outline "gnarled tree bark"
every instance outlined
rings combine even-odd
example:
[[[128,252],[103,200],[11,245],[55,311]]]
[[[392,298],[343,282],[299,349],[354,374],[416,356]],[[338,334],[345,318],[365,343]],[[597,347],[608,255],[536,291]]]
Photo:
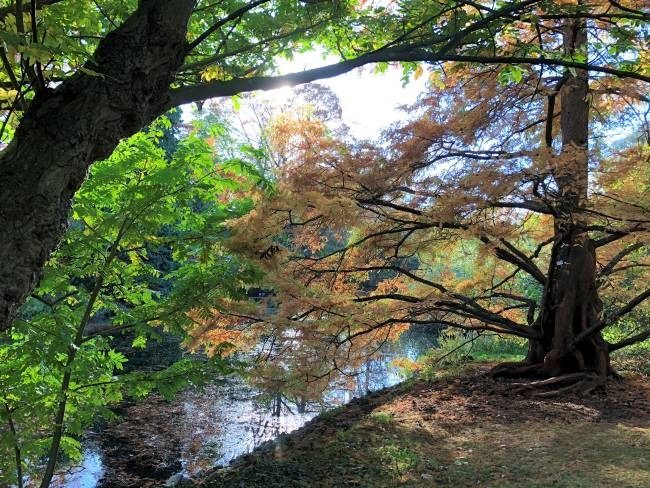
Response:
[[[84,180],[89,166],[95,161],[107,157],[122,139],[135,133],[169,108],[170,96],[169,87],[186,54],[186,31],[194,0],[142,0],[138,8],[125,23],[108,35],[100,44],[85,71],[64,82],[54,90],[41,94],[30,105],[10,145],[4,150],[0,161],[0,331],[8,328],[21,304],[36,283],[45,262],[58,243],[67,225],[68,214],[73,196]]]

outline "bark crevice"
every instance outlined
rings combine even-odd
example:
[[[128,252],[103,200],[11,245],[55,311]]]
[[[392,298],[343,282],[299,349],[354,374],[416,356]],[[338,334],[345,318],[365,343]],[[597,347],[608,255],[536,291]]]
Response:
[[[44,265],[67,227],[72,198],[84,180],[91,163],[109,156],[120,140],[135,133],[167,109],[170,99],[169,87],[186,54],[186,31],[194,0],[142,0],[137,10],[118,28],[106,36],[98,47],[92,60],[86,64],[85,69],[53,90],[39,94],[25,114],[13,140],[0,156],[0,243],[0,331],[8,328],[24,300],[38,280]]]

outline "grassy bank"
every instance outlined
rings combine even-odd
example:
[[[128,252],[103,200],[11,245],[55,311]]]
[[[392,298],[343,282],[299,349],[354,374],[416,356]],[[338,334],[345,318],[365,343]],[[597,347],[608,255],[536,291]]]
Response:
[[[303,428],[242,458],[233,467],[216,471],[202,481],[203,487],[455,487],[631,487],[650,487],[650,383],[646,376],[635,374],[609,385],[607,395],[594,395],[584,398],[572,396],[555,399],[539,399],[511,394],[511,384],[490,380],[484,374],[488,365],[474,365],[461,372],[431,381],[418,380],[373,394],[320,417]]]

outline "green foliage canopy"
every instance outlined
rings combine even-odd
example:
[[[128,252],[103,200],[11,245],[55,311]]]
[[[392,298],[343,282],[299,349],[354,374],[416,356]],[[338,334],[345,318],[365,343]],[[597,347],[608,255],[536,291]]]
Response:
[[[227,235],[222,223],[248,211],[253,203],[247,196],[229,197],[231,193],[263,183],[252,162],[241,159],[218,160],[210,146],[193,134],[182,139],[170,159],[159,143],[170,123],[164,117],[148,130],[123,142],[109,159],[93,166],[89,179],[76,196],[73,208],[73,221],[61,245],[47,265],[43,279],[26,304],[10,335],[0,341],[0,468],[0,483],[16,482],[13,451],[20,452],[21,468],[29,474],[37,473],[42,458],[56,441],[67,459],[75,461],[81,457],[80,434],[98,417],[113,418],[109,406],[127,395],[142,397],[155,389],[168,398],[179,389],[200,382],[234,366],[218,357],[206,362],[190,357],[154,374],[139,372],[120,374],[127,359],[112,348],[110,336],[125,330],[135,332],[134,348],[144,347],[149,338],[157,338],[161,327],[181,336],[191,322],[187,310],[211,303],[218,297],[243,295],[245,280],[255,280],[255,270],[218,251],[218,243]],[[164,247],[174,256],[175,269],[162,279],[155,265],[154,250]],[[63,411],[63,429],[57,433],[56,414]]]

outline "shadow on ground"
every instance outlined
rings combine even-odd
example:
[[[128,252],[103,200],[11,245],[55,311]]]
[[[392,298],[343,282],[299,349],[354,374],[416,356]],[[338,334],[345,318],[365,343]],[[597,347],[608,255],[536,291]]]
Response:
[[[431,383],[419,381],[377,392],[319,417],[304,427],[239,459],[232,467],[214,471],[197,483],[201,487],[219,488],[330,487],[527,487],[569,487],[573,488],[650,487],[650,383],[647,378],[637,376],[608,384],[607,394],[597,394],[586,397],[565,396],[560,399],[539,399],[511,394],[512,384],[486,378],[485,368],[478,368],[461,379],[451,378]]]

